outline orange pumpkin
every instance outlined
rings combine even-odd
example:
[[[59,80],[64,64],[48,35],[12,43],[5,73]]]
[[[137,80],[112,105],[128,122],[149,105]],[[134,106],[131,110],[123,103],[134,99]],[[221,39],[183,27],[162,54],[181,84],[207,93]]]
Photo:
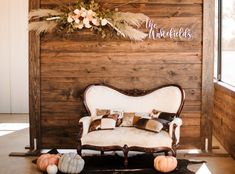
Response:
[[[156,170],[164,173],[170,172],[174,170],[175,170],[175,169],[177,166],[177,159],[175,157],[169,156],[157,156],[154,160],[154,166]]]
[[[37,165],[38,169],[45,172],[46,171],[48,166],[51,165],[58,165],[59,160],[60,156],[59,155],[51,154],[44,154],[40,156],[37,160]]]

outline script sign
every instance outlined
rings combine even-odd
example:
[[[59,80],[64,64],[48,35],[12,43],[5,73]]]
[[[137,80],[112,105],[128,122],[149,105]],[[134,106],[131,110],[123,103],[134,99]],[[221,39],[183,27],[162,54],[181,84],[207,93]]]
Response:
[[[154,40],[162,38],[178,39],[182,39],[191,40],[192,38],[192,33],[190,29],[189,28],[185,28],[181,27],[176,29],[177,28],[174,28],[166,29],[158,27],[156,23],[155,24],[152,20],[148,20],[146,24],[146,28],[149,30],[148,35],[149,39],[153,39]]]

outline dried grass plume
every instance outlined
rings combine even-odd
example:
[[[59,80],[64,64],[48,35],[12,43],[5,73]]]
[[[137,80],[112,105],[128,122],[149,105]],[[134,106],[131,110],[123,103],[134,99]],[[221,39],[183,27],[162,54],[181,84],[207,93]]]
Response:
[[[35,10],[32,10],[29,14],[28,18],[30,19],[28,20],[34,19],[38,19],[44,17],[55,16],[62,15],[63,13],[57,10],[47,9],[39,9]]]
[[[134,26],[138,28],[140,28],[142,24],[148,20],[150,18],[142,13],[138,13],[124,12],[117,12],[117,14],[116,12],[112,18],[114,23],[124,22],[125,23],[129,25]]]
[[[122,32],[125,38],[129,38],[131,40],[138,41],[142,41],[149,35],[139,30],[132,27],[133,26],[124,25],[122,26],[117,27],[120,31],[121,32]]]
[[[52,21],[40,21],[38,22],[31,22],[29,25],[29,30],[31,31],[35,31],[39,34],[43,32],[47,32],[49,33],[51,32],[56,28],[57,24],[56,22]]]

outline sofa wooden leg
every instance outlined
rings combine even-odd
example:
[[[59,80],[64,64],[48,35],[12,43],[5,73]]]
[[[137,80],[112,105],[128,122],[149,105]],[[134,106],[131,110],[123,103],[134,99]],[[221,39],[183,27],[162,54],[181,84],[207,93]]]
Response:
[[[101,155],[104,155],[104,151],[102,149],[101,151]]]
[[[171,151],[172,152],[172,156],[176,157],[176,149],[173,148]]]
[[[82,149],[81,145],[81,141],[78,141],[77,152],[77,154],[81,155],[81,151]]]
[[[124,157],[124,165],[127,169],[128,163],[128,154],[129,150],[127,145],[124,145],[123,149]]]
[[[80,122],[78,124],[78,131],[79,129],[77,137],[78,138],[77,153],[77,154],[81,155],[82,148],[82,144],[81,139],[83,131],[83,124],[84,123]]]

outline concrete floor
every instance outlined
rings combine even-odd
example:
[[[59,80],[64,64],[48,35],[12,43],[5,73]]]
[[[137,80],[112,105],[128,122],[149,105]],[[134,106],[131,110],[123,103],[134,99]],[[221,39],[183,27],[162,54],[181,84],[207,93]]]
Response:
[[[36,157],[10,157],[8,156],[10,152],[24,152],[28,151],[23,148],[28,145],[29,139],[29,132],[28,128],[26,128],[6,135],[0,136],[0,174],[37,174],[42,173],[37,170],[36,165],[33,164],[32,161]],[[207,161],[207,166],[209,170],[210,170],[212,174],[235,174],[235,161],[230,157],[195,157],[188,155],[183,154],[179,154],[178,158],[185,158],[190,159],[203,160]],[[3,123],[28,123],[28,115],[19,115],[13,114],[15,115],[0,114],[0,125]],[[196,172],[202,165],[201,164],[197,165],[192,165],[188,168]],[[204,172],[200,174],[208,174]],[[4,130],[0,130],[0,133]]]

